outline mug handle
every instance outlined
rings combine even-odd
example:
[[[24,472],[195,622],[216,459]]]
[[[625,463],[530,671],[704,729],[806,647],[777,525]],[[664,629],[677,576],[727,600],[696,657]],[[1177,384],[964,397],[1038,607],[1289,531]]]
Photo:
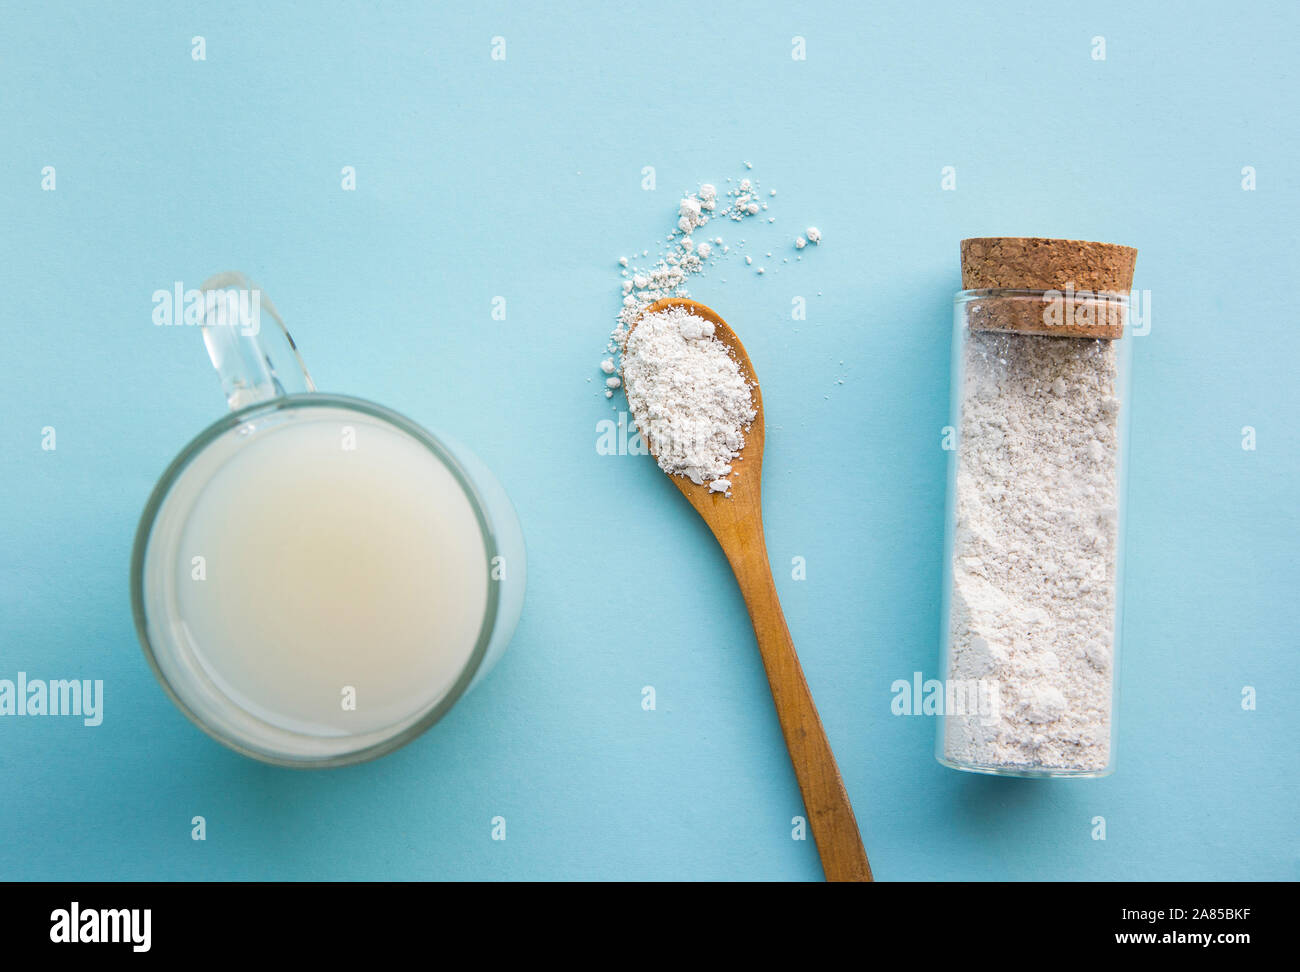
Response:
[[[241,272],[233,271],[216,274],[201,284],[200,291],[203,297],[201,331],[210,359],[220,378],[231,411],[284,395],[317,390],[296,345],[270,299]],[[268,315],[271,323],[264,331],[262,326]]]

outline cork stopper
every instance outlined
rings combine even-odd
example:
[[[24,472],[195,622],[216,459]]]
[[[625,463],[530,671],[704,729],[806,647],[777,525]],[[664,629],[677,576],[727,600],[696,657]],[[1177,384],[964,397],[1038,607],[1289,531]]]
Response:
[[[968,300],[966,311],[969,326],[978,330],[1008,331],[1064,337],[1114,339],[1122,337],[1127,311],[1126,298],[1131,289],[1137,253],[1135,248],[1108,243],[1038,238],[970,238],[960,243],[963,290],[1030,291],[1038,293],[977,295]]]

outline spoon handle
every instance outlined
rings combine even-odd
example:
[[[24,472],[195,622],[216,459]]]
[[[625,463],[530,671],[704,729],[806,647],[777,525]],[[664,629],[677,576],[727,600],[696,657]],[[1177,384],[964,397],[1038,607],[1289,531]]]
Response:
[[[869,881],[873,879],[855,816],[792,641],[780,604],[764,544],[759,549],[746,551],[746,555],[730,559],[751,618],[782,729],[827,881]]]

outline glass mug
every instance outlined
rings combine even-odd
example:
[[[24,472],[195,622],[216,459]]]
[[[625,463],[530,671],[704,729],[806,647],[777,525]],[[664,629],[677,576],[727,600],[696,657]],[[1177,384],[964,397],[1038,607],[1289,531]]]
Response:
[[[203,283],[200,329],[232,411],[192,440],[165,471],[147,503],[136,535],[131,568],[132,609],[141,645],[157,677],[176,705],[209,736],[249,757],[288,767],[331,767],[368,760],[397,749],[438,721],[496,663],[514,632],[522,608],[526,568],[522,534],[512,505],[500,485],[471,453],[394,412],[362,399],[318,393],[274,305],[239,274],[227,273]]]

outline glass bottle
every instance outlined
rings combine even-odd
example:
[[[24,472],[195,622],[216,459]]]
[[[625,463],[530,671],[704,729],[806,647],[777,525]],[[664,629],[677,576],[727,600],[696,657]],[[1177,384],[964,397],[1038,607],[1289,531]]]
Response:
[[[956,770],[1031,777],[1103,776],[1113,771],[1115,750],[1116,668],[1120,637],[1125,455],[1128,441],[1131,283],[1136,251],[1128,247],[1066,240],[995,238],[962,241],[963,288],[955,300],[944,569],[942,699],[936,758]]]

